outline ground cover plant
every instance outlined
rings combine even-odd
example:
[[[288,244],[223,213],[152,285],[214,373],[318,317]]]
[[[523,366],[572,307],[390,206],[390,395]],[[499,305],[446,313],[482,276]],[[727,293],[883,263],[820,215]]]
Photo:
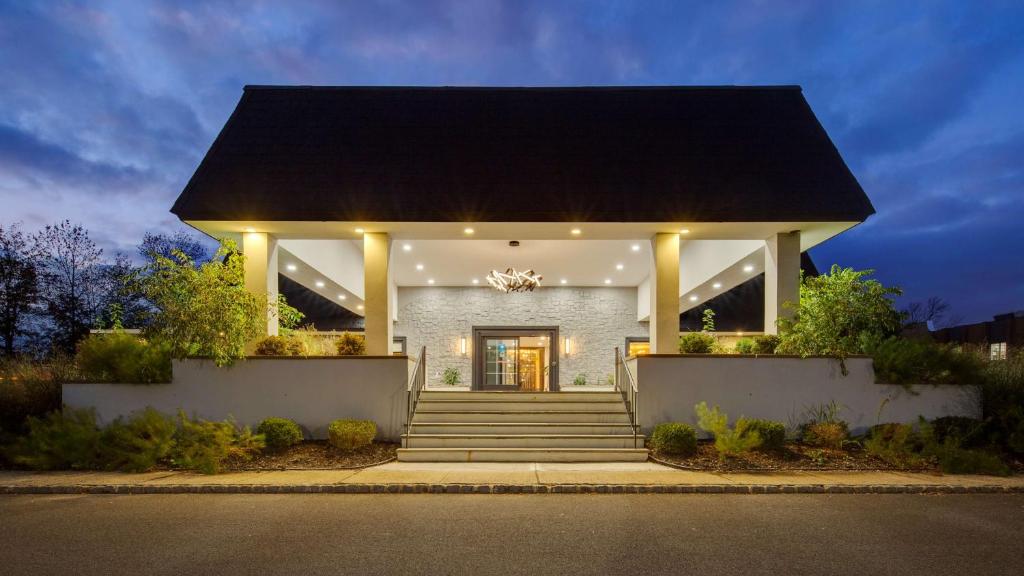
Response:
[[[741,434],[739,425],[731,429],[728,424],[728,416],[720,410],[718,406],[709,409],[706,402],[702,402],[694,407],[698,417],[698,426],[713,436],[714,445],[721,459],[733,457],[761,446],[762,440],[757,430],[752,429]]]

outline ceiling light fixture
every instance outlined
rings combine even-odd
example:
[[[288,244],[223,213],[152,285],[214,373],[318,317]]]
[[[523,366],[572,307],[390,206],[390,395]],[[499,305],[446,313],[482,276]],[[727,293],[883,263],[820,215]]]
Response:
[[[403,251],[407,252],[411,251],[412,248],[410,244],[404,244],[402,247]]]
[[[506,293],[517,292],[532,291],[540,285],[543,277],[535,273],[532,269],[524,271],[518,271],[510,267],[504,273],[493,270],[487,275],[486,279],[491,286]]]
[[[743,267],[743,271],[747,273],[748,273],[752,272],[754,268],[752,265],[748,264]]]
[[[690,230],[685,228],[684,228],[680,230],[679,233],[685,235],[690,233]]]
[[[564,284],[563,285],[567,284],[567,279],[563,278],[560,280],[560,284]]]
[[[250,233],[255,232],[255,229],[252,227],[246,227],[245,226],[244,231]]]
[[[363,228],[355,228],[355,232],[358,234],[362,234],[365,233],[365,229]]]
[[[577,228],[574,228],[570,231],[572,235],[579,235],[582,233],[581,229]]]
[[[415,267],[417,271],[422,271],[424,268],[423,264],[419,263],[415,265]]]
[[[339,300],[346,300],[347,298],[347,296],[343,294],[339,294],[338,297]]]
[[[364,305],[361,304],[357,306],[358,311],[359,310],[364,310]]]
[[[612,280],[610,279],[605,279],[604,282],[604,284],[608,285],[612,283]]]
[[[634,244],[631,246],[631,250],[634,252],[639,252],[640,250],[640,245],[638,244]]]
[[[476,285],[479,284],[479,279],[475,278],[472,279],[472,284]]]
[[[315,282],[316,287],[321,288],[322,288],[325,286],[325,282],[320,280],[319,280]]]
[[[692,295],[688,298],[691,302],[695,302],[698,300],[698,296],[696,295]]]
[[[467,235],[471,235],[474,234],[475,230],[472,228],[470,227],[466,227],[463,232]]]
[[[285,268],[289,271],[296,271],[297,268],[295,264],[287,264]]]
[[[427,280],[428,284],[433,285],[435,282],[436,281],[432,278],[431,278]]]
[[[711,286],[716,290],[721,288],[722,284],[720,282],[716,282]]]
[[[616,264],[616,270],[618,270],[620,271],[624,269],[624,265],[620,263],[618,264]]]

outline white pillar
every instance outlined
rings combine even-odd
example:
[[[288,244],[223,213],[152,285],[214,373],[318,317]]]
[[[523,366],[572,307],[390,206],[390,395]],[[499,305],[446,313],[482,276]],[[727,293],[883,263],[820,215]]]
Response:
[[[389,260],[391,240],[387,233],[365,233],[364,238],[364,306],[366,349],[368,355],[390,356],[393,337],[391,286],[389,267]]]
[[[791,317],[795,310],[783,306],[785,302],[799,303],[800,265],[801,254],[800,243],[800,231],[776,234],[766,240],[765,257],[765,280],[764,333],[769,334],[777,334],[777,320],[781,317]]]
[[[265,296],[272,305],[278,297],[278,248],[276,238],[266,233],[252,232],[243,233],[242,251],[246,258],[244,268],[245,286],[248,291],[259,296]],[[279,326],[277,315],[272,312],[268,305],[266,329],[266,335],[277,335]]]
[[[650,354],[679,354],[679,317],[680,313],[679,298],[680,238],[678,233],[659,233],[651,238],[652,255],[649,287],[650,309],[649,327],[650,331]]]

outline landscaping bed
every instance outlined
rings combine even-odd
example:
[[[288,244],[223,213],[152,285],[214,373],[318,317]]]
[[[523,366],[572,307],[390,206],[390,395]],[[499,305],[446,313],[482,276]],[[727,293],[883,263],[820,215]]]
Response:
[[[392,460],[396,457],[397,443],[375,443],[351,450],[343,450],[332,446],[325,441],[305,441],[281,450],[263,452],[249,459],[232,459],[227,462],[224,469],[230,471],[282,470],[291,469],[324,470],[359,468],[381,463]]]
[[[797,443],[789,443],[781,450],[754,450],[731,457],[720,459],[712,441],[703,441],[698,444],[696,452],[690,456],[682,456],[662,453],[652,450],[650,455],[656,459],[681,468],[711,471],[771,471],[804,470],[868,471],[883,470],[938,471],[938,467],[933,464],[922,466],[910,467],[891,464],[856,447],[838,450],[826,448],[818,448]]]

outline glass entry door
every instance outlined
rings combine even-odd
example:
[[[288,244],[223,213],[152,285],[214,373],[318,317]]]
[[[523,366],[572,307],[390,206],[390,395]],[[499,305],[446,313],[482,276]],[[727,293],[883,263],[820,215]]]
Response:
[[[558,389],[557,375],[558,341],[557,327],[474,327],[474,346],[473,381],[475,389],[514,391],[553,391]]]

